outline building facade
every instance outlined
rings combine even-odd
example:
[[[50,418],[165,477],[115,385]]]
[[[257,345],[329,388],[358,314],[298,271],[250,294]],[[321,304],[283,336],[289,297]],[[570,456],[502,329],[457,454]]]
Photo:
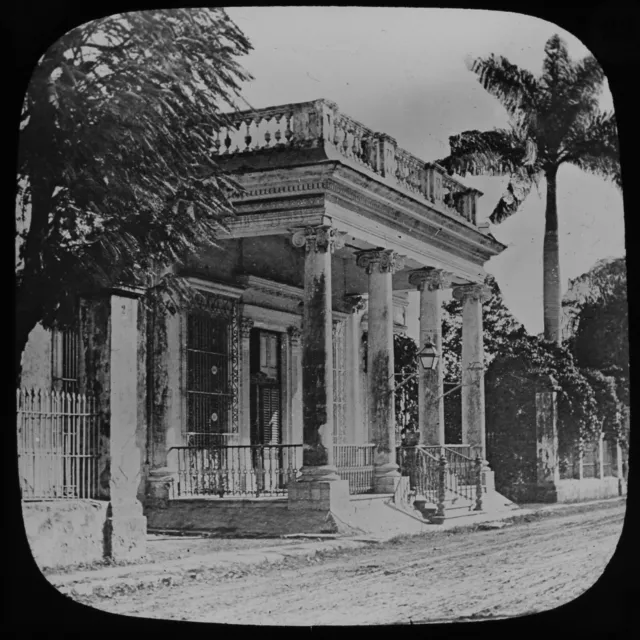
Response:
[[[115,291],[81,304],[79,329],[74,333],[52,334],[35,329],[24,355],[23,386],[93,394],[101,422],[96,458],[97,490],[92,497],[113,502],[112,520],[154,519],[173,500],[197,496],[285,496],[291,509],[316,509],[318,497],[363,492],[392,494],[399,484],[394,406],[393,332],[401,331],[442,350],[440,309],[442,291],[449,288],[463,303],[462,441],[470,455],[485,457],[482,321],[482,304],[487,295],[483,264],[506,248],[475,220],[479,193],[448,176],[438,165],[426,163],[400,148],[391,136],[373,131],[344,114],[330,101],[321,100],[233,114],[230,127],[214,132],[213,149],[222,168],[234,176],[242,190],[233,200],[236,215],[224,223],[215,246],[188,257],[178,273],[201,293],[191,307],[169,310],[144,304],[141,291]],[[444,442],[443,377],[441,364],[419,374],[421,443],[439,448]],[[361,336],[368,333],[366,354]]]

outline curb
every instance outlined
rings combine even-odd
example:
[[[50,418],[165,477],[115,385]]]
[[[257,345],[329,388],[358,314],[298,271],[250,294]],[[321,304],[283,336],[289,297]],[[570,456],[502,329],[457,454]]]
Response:
[[[70,596],[96,596],[108,598],[113,596],[161,586],[177,586],[185,583],[199,580],[205,571],[240,565],[251,566],[280,563],[291,557],[314,557],[321,550],[357,549],[389,541],[399,537],[424,535],[425,531],[406,534],[395,533],[379,536],[354,535],[336,540],[313,541],[289,547],[265,547],[259,550],[233,551],[220,552],[206,556],[197,556],[158,563],[150,563],[107,568],[99,570],[73,574],[46,576],[49,583],[61,593]],[[576,509],[617,501],[625,501],[624,497],[579,503],[562,503],[536,508],[523,508],[507,511],[495,516],[458,524],[452,521],[449,527],[434,526],[429,532],[435,534],[447,532],[472,530],[484,526],[490,529],[492,524],[502,523],[506,520],[514,520],[513,525],[521,518],[541,513]]]

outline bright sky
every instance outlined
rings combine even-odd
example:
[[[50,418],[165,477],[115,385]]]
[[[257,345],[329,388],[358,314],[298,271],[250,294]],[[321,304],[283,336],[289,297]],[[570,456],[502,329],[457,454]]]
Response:
[[[255,50],[241,61],[256,79],[244,86],[243,96],[254,108],[325,98],[335,101],[342,111],[371,128],[394,136],[402,147],[428,162],[448,155],[448,136],[470,129],[484,130],[506,125],[506,114],[497,100],[485,92],[465,64],[465,58],[497,53],[540,75],[545,41],[555,33],[561,33],[574,60],[590,53],[577,38],[553,24],[521,14],[471,10],[341,7],[237,7],[226,10],[252,43]],[[561,276],[566,290],[567,281],[587,271],[599,258],[624,256],[624,226],[622,197],[613,186],[565,165],[559,172],[558,201],[560,220]],[[532,334],[542,333],[542,247],[544,223],[544,183],[540,194],[532,193],[519,213],[491,230],[496,238],[510,247],[485,266],[497,278],[508,307]],[[505,185],[500,179],[475,178],[465,181],[485,192],[480,201],[479,220],[489,216]],[[612,97],[606,87],[602,97],[602,109],[612,109]]]

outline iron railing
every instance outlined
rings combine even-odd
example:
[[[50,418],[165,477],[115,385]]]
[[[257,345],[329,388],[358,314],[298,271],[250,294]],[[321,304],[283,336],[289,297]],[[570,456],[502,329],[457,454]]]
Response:
[[[283,496],[287,494],[287,483],[297,477],[301,465],[302,445],[245,445],[215,446],[206,447],[180,446],[172,447],[169,452],[169,464],[178,472],[172,488],[173,497],[202,496]]]
[[[443,446],[406,446],[397,448],[397,458],[400,469],[402,475],[409,476],[411,489],[418,495],[424,496],[429,502],[437,503],[442,495],[448,496],[452,494],[473,502],[478,496],[478,484],[482,482],[478,470],[478,461],[464,455],[460,453],[449,445]],[[443,459],[446,463],[443,470],[442,463]]]
[[[95,398],[83,394],[58,392],[39,389],[18,389],[17,394],[17,423],[19,472],[22,498],[26,500],[98,498],[99,421]]]
[[[375,446],[374,444],[357,445],[353,444],[340,444],[334,446],[334,463],[337,468],[338,474],[343,480],[348,480],[350,494],[360,494],[373,492],[374,488],[374,463],[373,461]]]
[[[438,500],[438,492],[439,482],[438,477],[439,461],[438,457],[426,449],[419,446],[403,446],[396,449],[397,455],[397,463],[399,466],[401,475],[409,477],[410,489],[418,496],[423,496],[427,501],[435,504]]]

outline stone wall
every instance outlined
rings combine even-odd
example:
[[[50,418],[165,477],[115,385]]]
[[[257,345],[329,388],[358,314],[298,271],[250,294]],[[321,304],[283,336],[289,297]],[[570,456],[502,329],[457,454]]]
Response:
[[[286,497],[269,499],[263,498],[258,500],[246,499],[226,499],[208,498],[178,499],[168,501],[166,508],[147,508],[145,512],[148,531],[161,530],[206,531],[220,535],[239,536],[278,536],[293,533],[331,533],[337,530],[336,524],[326,511],[310,510],[301,510],[289,511]]]
[[[542,484],[534,483],[515,483],[510,486],[501,488],[501,493],[511,500],[519,504],[532,503],[553,503],[578,502],[618,497],[626,494],[626,487],[624,481],[619,483],[618,478],[611,477],[603,478],[563,479],[555,483]]]
[[[23,519],[28,540],[36,563],[42,568],[65,566],[102,560],[104,556],[104,532],[107,515],[108,502],[92,500],[76,500],[70,501],[23,502]]]

